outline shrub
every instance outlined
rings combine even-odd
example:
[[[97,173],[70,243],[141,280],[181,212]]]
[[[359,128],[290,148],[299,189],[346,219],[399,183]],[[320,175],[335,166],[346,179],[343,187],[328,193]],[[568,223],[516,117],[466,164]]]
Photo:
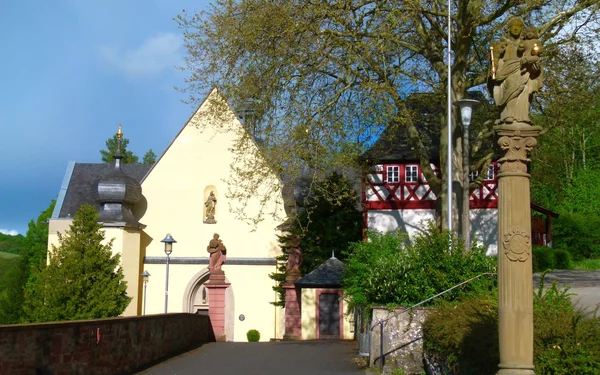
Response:
[[[534,297],[534,357],[535,373],[539,375],[549,374],[596,374],[600,365],[600,320],[597,316],[589,317],[573,308],[567,289],[559,289],[556,283],[544,292],[543,277],[540,288]],[[439,308],[428,316],[423,324],[424,348],[428,355],[444,362],[454,374],[491,374],[497,372],[498,356],[498,318],[497,297],[492,294],[488,296],[462,302],[456,305],[447,304]]]
[[[485,248],[474,243],[469,254],[464,254],[462,242],[446,231],[440,231],[430,222],[423,233],[415,235],[411,244],[406,233],[382,233],[368,232],[369,241],[363,241],[351,244],[350,252],[344,273],[344,290],[350,301],[357,305],[366,305],[370,304],[411,306],[433,296],[466,280],[485,272],[495,272],[497,258],[485,256]],[[445,295],[446,299],[453,300],[466,293],[479,293],[490,290],[495,282],[495,278],[483,277]]]
[[[258,330],[252,329],[247,332],[247,338],[249,342],[258,342],[260,339],[260,334]]]
[[[571,254],[567,251],[560,249],[555,249],[554,252],[554,268],[559,269],[571,269]]]
[[[568,251],[571,255],[573,259],[578,260],[597,257],[600,257],[600,218],[592,215],[573,214],[565,213],[559,216],[553,223],[553,236],[554,248]]]
[[[551,269],[555,268],[555,262],[554,253],[553,249],[543,246],[533,246],[532,250],[532,254],[533,272],[542,272]]]

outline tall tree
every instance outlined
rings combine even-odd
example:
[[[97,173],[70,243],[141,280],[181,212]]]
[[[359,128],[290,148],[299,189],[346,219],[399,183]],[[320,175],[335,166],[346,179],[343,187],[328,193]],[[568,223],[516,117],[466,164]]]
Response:
[[[586,173],[597,173],[600,168],[600,84],[596,78],[600,73],[600,64],[595,54],[591,53],[592,49],[582,48],[561,48],[549,59],[545,69],[546,88],[536,98],[534,105],[537,122],[544,127],[539,147],[535,149],[532,159],[532,193],[535,201],[550,208],[557,209],[564,203],[568,205],[576,202],[565,201],[566,191],[571,189],[575,178],[582,179]]]
[[[52,200],[48,208],[40,213],[36,221],[31,220],[28,225],[28,229],[26,237],[21,242],[20,256],[17,263],[4,278],[5,282],[3,286],[4,293],[0,294],[0,324],[10,324],[19,323],[23,317],[23,307],[25,291],[34,283],[36,276],[45,265],[48,245],[48,221],[52,214],[56,201]]]
[[[313,193],[305,199],[306,203],[303,209],[294,219],[287,230],[279,239],[283,254],[277,259],[281,262],[277,272],[270,277],[280,283],[285,281],[286,263],[295,238],[299,239],[299,246],[302,252],[302,262],[299,269],[303,275],[312,271],[333,255],[343,261],[347,258],[349,244],[362,239],[363,220],[362,215],[358,208],[358,195],[351,180],[338,173],[333,173],[326,178],[319,181],[314,181],[315,188]],[[273,287],[279,294],[279,306],[285,301],[282,287]]]
[[[111,164],[114,161],[113,156],[116,152],[118,143],[118,137],[116,133],[113,137],[109,138],[106,142],[106,149],[100,151],[102,158],[102,162]],[[123,137],[121,145],[121,152],[123,156],[122,162],[126,164],[130,164],[137,163],[139,159],[135,154],[127,149],[129,143],[129,139]]]
[[[436,106],[447,107],[447,81],[446,54],[448,1],[412,1],[336,0],[332,1],[280,0],[215,0],[209,11],[198,14],[182,13],[178,18],[188,52],[186,62],[189,74],[186,89],[192,102],[216,85],[235,106],[245,109],[249,102],[258,118],[262,148],[259,152],[281,171],[298,173],[305,167],[327,170],[336,165],[350,165],[386,127],[403,128],[409,135],[427,181],[443,203],[451,198],[454,205],[451,215],[458,217],[456,197],[462,197],[462,134],[459,119],[455,110],[450,129],[444,111],[435,130],[439,135],[441,151],[447,149],[448,131],[452,132],[451,161],[443,151],[440,156],[441,174],[437,176],[431,168],[425,139],[406,105],[406,99],[412,92],[430,92],[436,97]],[[453,2],[452,19],[451,101],[464,98],[467,90],[484,85],[488,76],[488,48],[490,41],[500,38],[509,15],[521,16],[529,24],[537,26],[546,51],[580,37],[599,38],[593,27],[598,14],[598,0],[479,1],[458,0]],[[241,170],[237,194],[241,197],[256,192],[256,181],[263,178],[255,167]],[[479,133],[473,145],[491,144],[491,120]],[[454,197],[447,196],[447,166],[453,164]],[[447,204],[442,203],[442,225],[448,222]],[[240,153],[248,152],[240,144],[234,147]],[[481,159],[489,161],[492,155],[487,153]]]
[[[155,164],[156,162],[157,155],[154,153],[152,149],[150,149],[144,154],[142,163],[145,164]]]
[[[27,322],[58,321],[115,317],[123,312],[131,300],[126,294],[126,284],[120,264],[120,256],[111,254],[112,240],[106,245],[102,245],[105,235],[98,221],[98,214],[95,208],[84,203],[78,210],[69,229],[65,234],[59,234],[59,247],[53,246],[47,267],[43,268],[30,289],[26,290],[24,308]]]

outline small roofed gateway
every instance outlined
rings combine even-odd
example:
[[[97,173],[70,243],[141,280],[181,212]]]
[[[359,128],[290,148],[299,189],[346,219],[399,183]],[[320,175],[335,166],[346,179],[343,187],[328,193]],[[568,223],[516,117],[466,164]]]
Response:
[[[353,313],[349,310],[343,298],[342,281],[343,273],[345,266],[333,253],[331,258],[303,277],[299,278],[286,288],[286,328],[287,338],[307,340],[318,339],[346,339],[350,340],[354,339],[354,320]],[[299,309],[295,309],[294,301],[300,301]],[[301,315],[299,320],[292,317],[295,313]]]
[[[69,162],[53,215],[49,222],[49,249],[58,243],[58,234],[67,230],[77,209],[85,202],[97,206],[107,241],[113,239],[113,252],[120,254],[128,295],[133,298],[123,315],[159,314],[184,312],[210,314],[217,339],[229,341],[246,341],[247,330],[256,329],[261,333],[261,340],[284,337],[284,311],[272,305],[274,281],[268,276],[276,271],[276,257],[281,254],[277,238],[279,225],[287,220],[281,195],[268,198],[251,196],[243,201],[229,197],[228,192],[236,187],[234,169],[245,167],[252,157],[258,157],[257,144],[223,98],[215,88],[189,119],[154,165],[122,164],[117,150],[114,164]],[[271,171],[265,169],[263,183],[270,188],[281,187],[281,180]],[[270,213],[257,223],[248,222],[234,214],[242,209],[250,218],[262,210]],[[245,152],[241,159],[230,147],[236,142],[244,142]],[[145,288],[143,274],[150,274]]]

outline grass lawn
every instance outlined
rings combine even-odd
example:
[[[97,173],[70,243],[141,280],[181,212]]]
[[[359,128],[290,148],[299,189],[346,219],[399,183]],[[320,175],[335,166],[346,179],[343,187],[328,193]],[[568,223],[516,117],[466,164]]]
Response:
[[[572,269],[579,270],[600,270],[600,258],[597,258],[593,259],[586,259],[578,261],[572,261]]]

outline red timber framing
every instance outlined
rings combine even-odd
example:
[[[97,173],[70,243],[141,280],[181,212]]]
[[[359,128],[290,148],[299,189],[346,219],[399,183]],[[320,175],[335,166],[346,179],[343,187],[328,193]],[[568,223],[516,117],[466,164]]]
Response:
[[[424,176],[418,163],[401,162],[377,164],[365,173],[362,195],[362,199],[365,211],[376,210],[421,209],[435,209],[437,198],[431,189]],[[489,208],[497,208],[497,163],[492,163],[481,185],[471,191],[470,209]],[[436,166],[432,165],[435,173],[439,175],[439,171]],[[477,176],[476,172],[473,177]]]

